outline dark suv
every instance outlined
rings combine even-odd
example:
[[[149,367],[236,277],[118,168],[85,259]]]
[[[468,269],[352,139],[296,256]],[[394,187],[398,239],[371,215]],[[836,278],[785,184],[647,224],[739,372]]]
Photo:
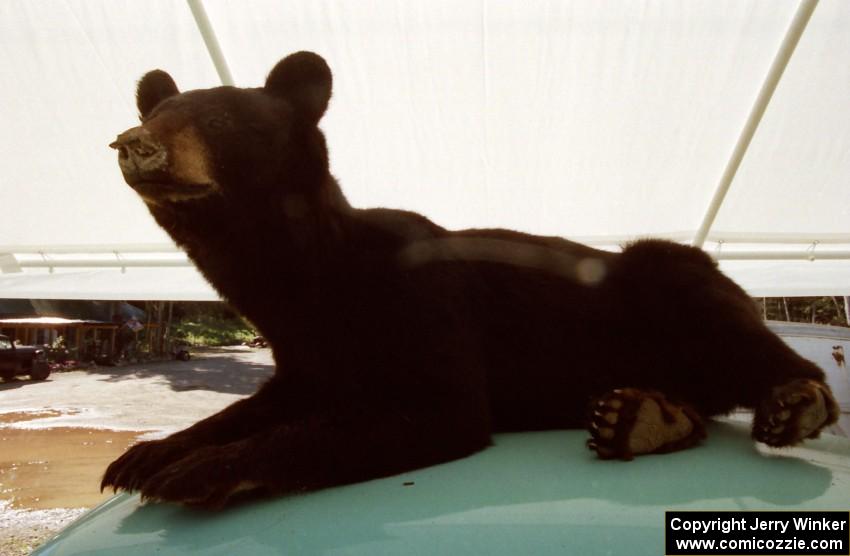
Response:
[[[44,380],[49,376],[50,371],[45,350],[34,346],[17,346],[6,336],[0,334],[0,377],[4,381],[9,381],[18,375],[29,375],[32,380]]]

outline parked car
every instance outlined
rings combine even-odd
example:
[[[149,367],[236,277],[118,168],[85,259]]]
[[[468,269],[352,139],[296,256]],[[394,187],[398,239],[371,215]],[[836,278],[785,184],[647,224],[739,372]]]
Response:
[[[580,430],[495,434],[492,447],[466,458],[389,477],[320,491],[240,503],[219,512],[206,512],[170,503],[142,502],[137,494],[122,493],[85,515],[35,552],[32,556],[217,556],[235,554],[246,556],[312,555],[381,556],[389,555],[584,556],[657,556],[665,553],[665,511],[846,511],[850,497],[850,441],[827,433],[796,448],[771,449],[752,445],[748,423],[710,423],[707,441],[700,447],[661,456],[642,456],[631,462],[599,461],[585,446],[587,432]]]
[[[15,345],[9,337],[0,334],[0,377],[4,381],[9,381],[18,375],[29,375],[32,380],[44,380],[49,376],[50,370],[47,359],[46,351],[40,347]]]
[[[585,446],[586,430],[557,430],[494,435],[492,447],[465,458],[362,483],[235,504],[219,512],[206,512],[174,504],[141,501],[138,494],[121,493],[86,514],[35,552],[33,556],[145,556],[152,554],[179,556],[215,556],[233,554],[256,556],[342,554],[350,556],[460,554],[511,555],[609,555],[654,556],[665,553],[665,511],[847,511],[850,494],[850,446],[848,416],[850,388],[845,370],[831,356],[837,344],[850,354],[850,332],[846,328],[787,323],[768,324],[799,353],[823,367],[844,412],[834,434],[826,432],[798,447],[772,448],[752,443],[750,428],[751,414],[741,413],[708,424],[708,437],[699,447],[659,456],[642,456],[631,462],[600,461]]]

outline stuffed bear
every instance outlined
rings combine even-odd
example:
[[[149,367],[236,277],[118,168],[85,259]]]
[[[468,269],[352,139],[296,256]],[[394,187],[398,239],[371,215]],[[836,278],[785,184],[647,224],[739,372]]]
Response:
[[[257,393],[175,435],[135,445],[107,468],[101,486],[140,492],[142,497],[218,508],[242,492],[286,493],[366,480],[463,457],[487,447],[493,432],[588,427],[590,448],[601,458],[625,458],[692,447],[705,436],[704,420],[740,407],[755,409],[752,438],[773,446],[795,445],[837,419],[838,409],[820,369],[795,353],[765,327],[753,301],[699,249],[661,240],[641,240],[614,254],[558,238],[498,229],[446,230],[420,214],[398,210],[352,208],[329,170],[327,145],[318,125],[331,97],[331,71],[319,55],[300,51],[278,62],[261,88],[220,87],[180,93],[170,75],[157,69],[146,74],[138,84],[137,102],[142,124],[120,134],[113,144],[125,181],[143,200],[156,220],[185,251],[221,296],[253,322],[272,346],[277,372]]]

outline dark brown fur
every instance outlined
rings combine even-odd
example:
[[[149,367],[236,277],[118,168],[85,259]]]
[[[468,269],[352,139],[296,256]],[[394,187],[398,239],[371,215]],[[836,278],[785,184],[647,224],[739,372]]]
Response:
[[[145,196],[155,220],[181,245],[221,295],[253,322],[273,346],[278,372],[258,393],[167,439],[136,445],[107,469],[102,485],[141,492],[147,497],[214,506],[224,503],[237,489],[258,487],[274,493],[311,489],[383,476],[468,455],[487,446],[493,431],[582,427],[588,401],[614,388],[626,386],[656,390],[707,417],[758,404],[776,385],[801,377],[823,381],[823,371],[791,350],[765,327],[750,298],[700,250],[663,241],[640,241],[616,255],[557,238],[539,237],[506,230],[449,231],[413,212],[351,208],[328,170],[327,148],[317,124],[330,96],[330,72],[320,57],[300,52],[281,61],[261,89],[220,88],[179,94],[165,72],[153,72],[141,80],[137,97],[144,125],[121,135],[116,143],[127,181]],[[169,167],[140,170],[147,148],[168,149],[170,137],[188,125],[205,144],[214,187],[208,196],[180,202],[168,198],[185,185],[169,176]],[[613,345],[630,356],[625,360],[608,348]]]

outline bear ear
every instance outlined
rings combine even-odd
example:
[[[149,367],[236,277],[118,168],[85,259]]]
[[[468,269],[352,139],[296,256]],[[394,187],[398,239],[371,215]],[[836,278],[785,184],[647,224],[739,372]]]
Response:
[[[164,71],[156,69],[149,72],[142,77],[138,84],[136,96],[137,106],[141,117],[146,117],[161,101],[180,93],[174,81],[170,75]]]
[[[302,51],[290,55],[278,62],[269,74],[265,84],[265,90],[271,94],[285,98],[292,103],[294,107],[313,123],[317,123],[326,110],[331,95],[332,85],[332,78],[330,69],[324,59],[315,53]]]

